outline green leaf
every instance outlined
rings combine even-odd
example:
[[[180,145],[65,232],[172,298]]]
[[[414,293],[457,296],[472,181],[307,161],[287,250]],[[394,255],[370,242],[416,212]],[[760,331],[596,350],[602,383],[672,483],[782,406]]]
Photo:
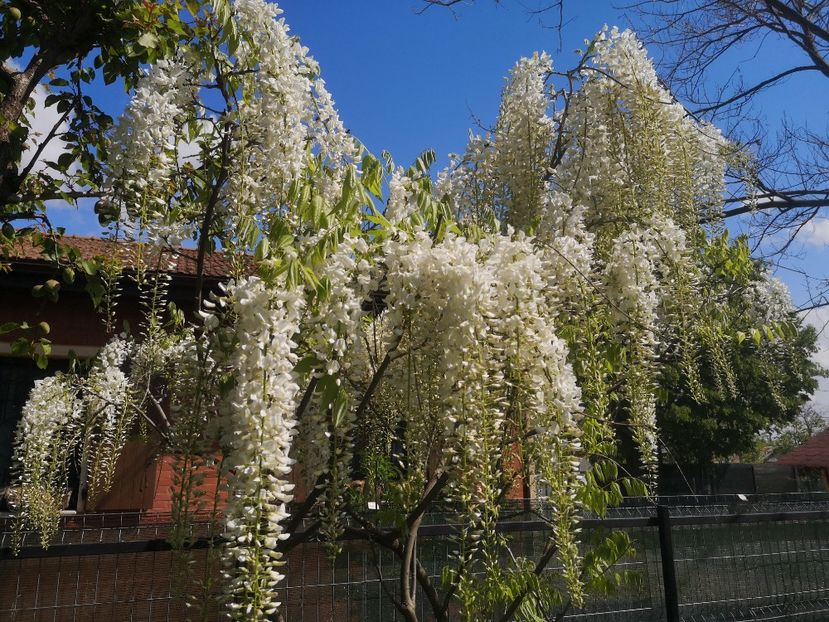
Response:
[[[31,343],[26,338],[22,337],[17,339],[11,344],[10,349],[12,354],[17,356],[24,355],[28,355],[31,351]]]
[[[261,261],[269,256],[270,246],[269,240],[267,236],[264,236],[260,241],[255,250],[255,256],[256,260]]]
[[[382,199],[382,179],[383,171],[381,163],[371,155],[366,155],[362,162],[362,183],[368,191],[378,199]]]
[[[420,154],[415,162],[415,167],[421,174],[425,174],[434,163],[436,160],[436,154],[434,150],[428,149]]]
[[[21,328],[20,324],[16,322],[7,322],[0,325],[0,334],[5,334]]]
[[[87,276],[92,276],[96,275],[99,269],[99,266],[97,262],[93,260],[79,260],[78,264]]]
[[[384,228],[385,229],[392,229],[393,227],[391,223],[386,219],[384,215],[375,209],[373,209],[373,214],[365,216],[367,220]]]
[[[340,390],[336,383],[336,378],[332,376],[327,375],[320,378],[317,387],[317,392],[320,396],[320,407],[325,409],[330,407],[333,408]]]
[[[158,38],[154,33],[150,32],[146,32],[137,40],[138,44],[145,48],[152,49],[156,48],[159,42]]]
[[[316,369],[320,363],[316,357],[312,356],[307,356],[298,362],[294,369],[295,373],[303,376],[310,373]]]
[[[44,106],[48,108],[54,105],[58,102],[65,98],[63,95],[55,94],[51,94],[46,97],[44,102]]]
[[[338,391],[338,394],[335,400],[332,408],[333,424],[335,428],[339,428],[346,417],[345,416],[349,409],[349,404],[348,395],[342,391]]]
[[[57,163],[60,168],[65,170],[69,168],[75,159],[75,155],[70,152],[63,152],[58,158]]]

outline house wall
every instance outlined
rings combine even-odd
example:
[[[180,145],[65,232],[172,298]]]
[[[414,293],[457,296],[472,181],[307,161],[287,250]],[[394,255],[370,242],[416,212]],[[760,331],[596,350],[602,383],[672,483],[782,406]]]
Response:
[[[83,288],[83,283],[62,286],[58,302],[31,296],[32,287],[55,275],[44,266],[28,266],[0,275],[0,291],[2,295],[0,306],[0,323],[25,321],[32,326],[45,321],[51,330],[45,336],[52,344],[51,361],[67,360],[71,352],[80,358],[92,357],[113,335],[107,331],[100,313],[95,309],[90,296]],[[169,512],[171,508],[170,490],[176,465],[170,456],[158,456],[156,449],[137,441],[130,441],[118,461],[113,488],[93,505],[96,511],[132,511]],[[134,334],[139,328],[143,317],[136,289],[125,284],[116,309],[115,331],[122,331],[126,322]],[[9,454],[20,406],[16,404],[10,409],[0,409],[0,443],[0,456]],[[33,367],[31,359],[11,355],[12,342],[21,336],[32,337],[33,333],[17,331],[0,335],[0,355],[6,362],[19,361],[20,367]],[[192,284],[192,279],[180,283],[173,281],[170,298],[187,313],[192,307]],[[215,469],[206,469],[204,488],[215,487],[217,476]],[[41,375],[29,373],[30,381]],[[23,387],[24,395],[30,389]]]

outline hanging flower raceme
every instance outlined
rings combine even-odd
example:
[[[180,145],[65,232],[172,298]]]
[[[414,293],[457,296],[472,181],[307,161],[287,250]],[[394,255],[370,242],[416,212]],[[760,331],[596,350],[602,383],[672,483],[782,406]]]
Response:
[[[191,111],[188,105],[193,99],[198,76],[193,74],[194,64],[186,61],[186,54],[182,53],[168,59],[161,59],[150,67],[147,73],[138,83],[132,98],[116,126],[112,139],[111,154],[109,160],[110,174],[108,178],[109,194],[104,201],[111,203],[108,211],[129,231],[134,231],[137,224],[140,229],[150,224],[158,229],[165,220],[169,197],[174,194],[171,187],[178,163],[178,153],[181,142],[181,129]],[[176,236],[178,241],[191,236],[186,233]]]
[[[548,174],[555,127],[554,121],[548,114],[552,101],[546,81],[552,69],[552,60],[547,53],[536,53],[531,57],[521,59],[512,70],[504,91],[494,134],[496,147],[493,162],[495,180],[502,194],[501,200],[503,212],[500,219],[519,230],[527,230],[534,225],[539,215]]]
[[[543,247],[548,268],[549,277],[544,285],[544,290],[551,311],[557,314],[576,313],[575,309],[584,302],[586,291],[593,291],[591,275],[595,267],[595,235],[586,227],[585,220],[587,209],[584,205],[574,205],[570,196],[564,193],[550,189],[543,196],[536,239],[538,244]]]
[[[56,532],[60,510],[64,508],[68,489],[68,475],[70,464],[79,456],[81,470],[87,473],[86,489],[81,494],[88,494],[91,504],[110,488],[117,459],[132,429],[137,414],[130,400],[131,382],[123,367],[133,348],[132,342],[116,337],[104,346],[94,361],[86,378],[73,374],[60,374],[37,382],[24,408],[15,443],[15,460],[19,467],[17,484],[21,490],[23,523],[17,527],[34,526],[40,533],[42,542],[47,545]]]
[[[385,312],[367,328],[366,344],[385,339],[379,351],[360,358],[377,361],[397,353],[383,379],[396,397],[396,411],[402,413],[405,477],[400,488],[418,488],[444,472],[450,476],[444,499],[462,513],[469,525],[458,535],[457,552],[460,565],[469,569],[479,563],[496,574],[501,543],[495,528],[499,515],[499,502],[518,472],[555,485],[556,515],[561,520],[555,536],[574,596],[579,593],[578,553],[574,539],[581,452],[577,431],[581,410],[579,387],[567,360],[568,348],[553,330],[557,309],[549,304],[547,284],[554,279],[554,266],[532,238],[522,234],[503,235],[497,232],[472,240],[449,233],[438,242],[425,231],[399,229],[382,247],[388,292],[384,299]],[[482,607],[472,574],[459,578],[459,594],[469,607]],[[378,364],[373,364],[365,377],[352,382],[363,387]]]
[[[125,363],[134,351],[134,342],[117,337],[106,344],[99,353],[90,372],[84,381],[82,389],[88,415],[94,427],[84,442],[84,454],[89,457],[89,495],[92,502],[111,487],[117,460],[133,427],[137,413],[131,402],[132,381],[124,370]]]
[[[424,364],[433,364],[440,375],[437,381],[438,398],[444,404],[443,413],[429,413],[440,416],[440,421],[430,421],[426,416],[421,424],[413,424],[407,433],[417,445],[427,439],[420,436],[431,426],[438,425],[451,440],[477,442],[474,437],[483,431],[475,431],[474,414],[485,408],[486,356],[480,349],[487,339],[484,312],[491,276],[478,261],[478,246],[461,237],[449,236],[437,245],[424,230],[401,234],[386,242],[384,249],[388,292],[385,302],[388,308],[384,320],[391,329],[387,334],[392,341],[386,347],[391,347],[403,337],[412,356]],[[412,389],[411,380],[402,363],[398,367],[402,375],[393,380],[410,401],[409,407],[417,409],[416,396]],[[451,443],[444,450],[476,453],[477,449],[470,445],[462,450]]]
[[[624,393],[634,437],[640,450],[643,463],[651,474],[655,473],[657,449],[655,400],[656,382],[656,359],[668,344],[661,340],[663,328],[659,311],[674,292],[673,286],[677,269],[687,260],[684,233],[667,217],[646,228],[634,226],[613,241],[606,269],[607,291],[615,318],[618,340],[627,346],[629,369],[624,372]]]
[[[235,384],[228,398],[222,441],[231,492],[226,509],[226,517],[230,610],[236,620],[264,620],[273,613],[278,605],[274,587],[283,578],[278,568],[283,564],[277,546],[282,537],[282,521],[288,516],[286,505],[292,498],[293,485],[286,480],[292,469],[293,459],[289,456],[295,432],[298,385],[293,371],[296,361],[294,337],[298,331],[303,302],[300,292],[283,289],[285,284],[269,287],[255,276],[229,287],[228,294],[236,320],[237,345],[229,363],[235,371]]]
[[[68,491],[68,477],[70,453],[67,449],[73,447],[82,431],[83,407],[72,375],[57,374],[51,377],[36,381],[23,410],[15,438],[15,466],[17,473],[15,502],[19,505],[16,534],[20,534],[25,529],[32,528],[37,531],[44,546],[48,546],[57,532],[60,512],[64,507]],[[17,538],[14,546],[20,546]]]
[[[781,280],[767,272],[762,274],[760,280],[752,282],[749,288],[747,298],[749,305],[750,312],[757,321],[767,324],[771,324],[788,321],[795,311],[788,288]]]
[[[553,105],[547,79],[552,70],[552,61],[549,54],[535,54],[529,58],[522,58],[512,69],[503,92],[499,115],[492,135],[482,136],[471,135],[465,155],[454,157],[448,169],[440,173],[438,193],[449,197],[454,211],[459,219],[486,225],[491,224],[493,215],[498,221],[518,229],[527,230],[537,224],[546,188],[555,129],[555,123],[549,112]]]
[[[513,428],[522,468],[522,478],[535,477],[537,485],[547,485],[555,511],[553,536],[571,597],[578,603],[582,597],[577,541],[575,536],[579,505],[576,500],[582,481],[578,466],[584,456],[580,442],[579,422],[582,414],[581,391],[568,359],[568,346],[555,332],[555,292],[547,285],[556,275],[556,262],[530,238],[520,233],[512,237],[495,236],[481,243],[490,249],[487,262],[493,272],[493,302],[489,316],[491,334],[504,352],[503,373],[507,380],[507,424]]]
[[[349,400],[342,380],[351,364],[349,355],[360,335],[360,324],[366,312],[363,308],[378,284],[377,273],[370,260],[369,245],[362,236],[346,233],[334,252],[327,256],[316,272],[322,286],[312,294],[315,303],[303,320],[304,345],[309,349],[307,360],[313,361],[317,369],[310,381],[308,405],[302,413],[298,446],[304,474],[309,486],[325,487],[322,522],[322,531],[332,544],[341,531],[341,510],[342,497],[351,481],[354,435],[355,400]]]
[[[354,159],[358,145],[345,129],[334,107],[333,99],[320,78],[318,65],[279,16],[283,12],[276,4],[258,0],[236,0],[232,5],[235,26],[240,34],[234,70],[238,74],[241,93],[239,108],[240,129],[234,145],[233,172],[225,197],[237,212],[241,210],[242,218],[255,218],[254,214],[281,206],[291,184],[306,172],[309,152],[320,158],[320,164],[326,167],[325,174],[318,178],[318,191],[328,201],[334,200],[341,190],[342,165]]]
[[[450,154],[450,165],[438,174],[436,190],[438,196],[447,198],[457,221],[467,226],[473,224],[482,225],[489,229],[494,229],[498,212],[498,186],[495,181],[493,158],[495,154],[491,137],[484,137],[470,133],[469,140],[464,154]]]
[[[729,147],[719,131],[711,125],[697,123],[661,84],[642,44],[631,31],[614,29],[601,31],[594,41],[589,62],[582,70],[583,84],[571,99],[560,130],[567,144],[562,161],[552,176],[557,185],[572,196],[574,202],[595,206],[588,215],[591,226],[600,228],[622,220],[644,222],[654,214],[670,218],[685,228],[695,228],[700,216],[715,212],[721,206],[724,173]]]

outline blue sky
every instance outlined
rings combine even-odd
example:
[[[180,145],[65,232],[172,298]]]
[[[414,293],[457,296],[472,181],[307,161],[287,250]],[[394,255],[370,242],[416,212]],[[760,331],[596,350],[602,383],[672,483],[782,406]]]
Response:
[[[517,1],[499,5],[487,0],[452,11],[437,6],[418,16],[416,0],[285,0],[281,5],[287,22],[316,58],[346,124],[373,151],[390,150],[399,164],[408,165],[424,148],[435,148],[442,167],[449,152],[463,151],[474,116],[489,125],[496,117],[503,79],[512,65],[520,58],[538,50],[548,50],[558,67],[571,67],[578,58],[573,52],[605,24],[620,23],[621,15],[607,2],[571,3],[571,21],[562,34],[561,52],[557,32],[531,19]]]

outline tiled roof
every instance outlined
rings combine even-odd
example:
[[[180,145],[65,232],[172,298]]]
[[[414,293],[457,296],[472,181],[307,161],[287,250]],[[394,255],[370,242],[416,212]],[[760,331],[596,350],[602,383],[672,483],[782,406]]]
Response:
[[[84,259],[110,255],[117,253],[121,255],[126,267],[131,267],[131,250],[137,246],[133,243],[121,241],[116,242],[111,240],[101,238],[71,235],[64,235],[60,239],[63,244],[77,248]],[[182,276],[196,276],[197,258],[197,250],[188,248],[177,248],[170,254],[174,264],[170,274]],[[204,265],[204,276],[210,278],[220,278],[228,276],[231,271],[230,261],[220,252],[206,254]],[[29,240],[25,240],[19,243],[17,251],[9,258],[11,261],[48,264],[50,260],[42,255],[39,248],[33,246]]]
[[[796,466],[829,468],[829,427],[823,431],[815,435],[798,447],[778,458],[777,463]]]

